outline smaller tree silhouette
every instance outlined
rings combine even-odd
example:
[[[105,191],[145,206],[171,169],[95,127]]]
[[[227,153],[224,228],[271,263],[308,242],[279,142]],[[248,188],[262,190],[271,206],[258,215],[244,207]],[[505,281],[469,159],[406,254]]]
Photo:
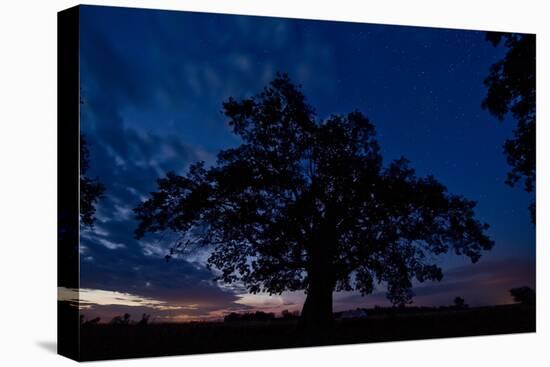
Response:
[[[469,307],[468,306],[465,302],[464,298],[457,296],[454,300],[454,304],[455,308],[461,309]]]
[[[531,288],[526,286],[522,286],[524,287],[513,288],[510,290],[510,294],[511,294],[515,302],[517,302],[526,305],[534,305],[536,301],[536,295],[535,291]]]
[[[292,311],[292,312],[286,309],[281,312],[282,319],[295,319],[299,318],[299,311]]]
[[[117,316],[113,318],[110,322],[111,325],[129,325],[130,321],[130,314],[126,313],[122,316]]]
[[[149,314],[143,313],[142,316],[141,320],[136,324],[139,326],[144,326],[148,325],[149,321],[151,315]]]
[[[85,326],[95,325],[99,323],[101,319],[102,318],[98,317],[91,319],[86,319],[84,322],[84,315],[81,315],[81,323],[84,327]]]

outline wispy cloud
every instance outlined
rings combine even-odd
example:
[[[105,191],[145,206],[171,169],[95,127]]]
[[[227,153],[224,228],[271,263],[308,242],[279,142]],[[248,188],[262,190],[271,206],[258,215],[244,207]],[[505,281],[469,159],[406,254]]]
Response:
[[[97,241],[102,245],[111,250],[114,250],[126,247],[124,244],[120,243],[113,242],[104,238],[98,238]]]
[[[58,301],[69,301],[76,302],[85,307],[95,305],[103,306],[110,305],[118,305],[132,307],[140,306],[141,307],[147,307],[155,309],[181,309],[183,306],[169,306],[166,302],[139,296],[133,294],[114,291],[110,291],[97,289],[88,289],[84,288],[80,289],[75,289],[60,287],[58,290]]]

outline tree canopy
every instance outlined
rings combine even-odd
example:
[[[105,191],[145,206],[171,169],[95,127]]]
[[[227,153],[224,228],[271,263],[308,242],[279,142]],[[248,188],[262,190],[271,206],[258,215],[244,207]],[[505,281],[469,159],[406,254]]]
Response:
[[[495,46],[503,43],[508,50],[504,58],[491,66],[489,74],[483,82],[487,87],[487,95],[483,101],[481,106],[502,121],[509,112],[517,122],[512,138],[505,141],[504,148],[508,163],[512,167],[507,179],[507,184],[514,186],[519,182],[523,181],[524,189],[528,192],[533,192],[535,188],[536,175],[536,35],[489,32],[485,38]],[[534,198],[529,207],[532,222],[535,223],[536,217],[536,206]]]
[[[89,168],[89,152],[86,140],[84,136],[80,135],[80,220],[82,225],[86,227],[92,227],[94,223],[95,219],[96,204],[102,196],[105,189],[103,185],[99,180],[90,178],[86,174]]]
[[[303,314],[313,314],[318,319],[332,316],[332,291],[356,290],[365,295],[373,292],[377,283],[386,285],[388,298],[395,304],[401,305],[412,301],[412,281],[441,280],[442,272],[434,256],[450,252],[468,257],[475,263],[484,251],[492,248],[493,242],[485,233],[489,225],[477,221],[474,212],[475,202],[451,193],[432,176],[418,177],[405,157],[384,165],[375,134],[375,127],[362,113],[355,111],[345,115],[333,115],[323,120],[318,119],[312,107],[308,105],[299,86],[294,85],[286,74],[278,75],[259,95],[238,101],[232,98],[223,103],[223,110],[233,131],[243,142],[238,147],[220,151],[215,164],[208,168],[203,162],[192,164],[185,175],[170,174],[158,180],[158,188],[149,198],[134,209],[139,225],[135,232],[139,239],[147,233],[170,231],[180,234],[168,258],[188,246],[212,246],[208,265],[217,271],[218,279],[227,283],[240,282],[252,293],[306,290],[307,296]]]

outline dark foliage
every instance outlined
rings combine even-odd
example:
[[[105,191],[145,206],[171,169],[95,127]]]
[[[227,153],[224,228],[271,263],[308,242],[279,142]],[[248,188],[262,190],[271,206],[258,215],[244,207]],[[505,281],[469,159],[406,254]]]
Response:
[[[144,313],[143,312],[141,320],[137,322],[137,325],[141,326],[145,326],[149,324],[150,316],[152,315]]]
[[[507,184],[513,186],[522,181],[526,191],[531,192],[535,191],[536,172],[536,35],[489,32],[485,38],[495,46],[501,43],[509,50],[504,58],[491,66],[489,74],[484,81],[488,89],[486,98],[482,101],[482,106],[501,121],[509,113],[518,121],[513,138],[506,140],[504,148],[508,163],[512,168],[508,175]],[[536,217],[536,206],[534,198],[529,207],[532,222],[535,223]]]
[[[237,322],[262,322],[271,321],[275,319],[274,313],[268,313],[260,311],[257,311],[253,313],[243,313],[241,314],[232,312],[224,317],[224,322],[228,323]]]
[[[373,292],[376,283],[385,282],[389,299],[399,305],[410,303],[412,296],[412,281],[441,280],[442,272],[430,256],[450,252],[467,256],[475,263],[483,251],[491,249],[494,243],[484,234],[489,225],[478,222],[474,215],[475,202],[451,193],[432,176],[418,178],[405,157],[383,166],[373,124],[357,110],[344,116],[334,115],[319,121],[299,89],[284,75],[279,75],[258,96],[240,101],[231,98],[222,105],[230,125],[243,142],[239,147],[221,151],[214,166],[207,168],[202,162],[192,165],[185,176],[171,173],[158,181],[158,190],[134,210],[140,226],[135,230],[138,239],[148,232],[173,231],[181,235],[166,259],[194,246],[213,246],[207,264],[218,271],[218,279],[228,283],[241,281],[251,293],[264,292],[271,294],[304,289],[308,293],[301,316],[311,324],[319,325],[332,317],[332,291],[357,290],[365,295]]]
[[[514,301],[522,304],[533,305],[536,303],[536,294],[534,290],[532,288],[524,286],[525,287],[521,287],[510,289],[510,293],[514,299]]]
[[[294,311],[292,312],[286,309],[281,312],[281,317],[284,319],[289,319],[287,320],[294,319],[300,318],[299,317],[299,311]]]
[[[117,326],[129,325],[130,323],[130,314],[126,313],[124,315],[120,316],[115,316],[110,322],[111,325],[119,325]]]
[[[87,171],[89,167],[89,151],[85,138],[81,134],[80,139],[80,214],[81,224],[88,227],[93,227],[95,219],[95,205],[102,196],[105,189],[102,183],[97,180],[99,179],[93,179],[86,176]]]
[[[461,297],[456,296],[454,300],[454,305],[455,307],[460,309],[468,307],[468,306],[465,302],[465,300]]]
[[[88,326],[98,324],[102,318],[98,317],[88,320],[89,319],[85,319],[84,315],[81,314],[80,317],[81,322],[81,326]]]

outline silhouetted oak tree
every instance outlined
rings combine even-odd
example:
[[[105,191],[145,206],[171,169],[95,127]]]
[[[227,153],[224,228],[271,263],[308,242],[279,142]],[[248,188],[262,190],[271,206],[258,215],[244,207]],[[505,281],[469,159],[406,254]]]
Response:
[[[286,291],[305,290],[307,295],[302,314],[304,324],[313,327],[327,326],[332,318],[332,295],[335,290],[358,290],[364,295],[373,292],[376,283],[387,284],[387,295],[394,304],[407,304],[412,298],[412,281],[441,280],[442,272],[430,255],[450,252],[466,255],[475,263],[483,251],[491,249],[493,243],[484,232],[489,226],[474,219],[474,202],[452,194],[432,176],[419,178],[404,157],[383,167],[373,124],[358,111],[343,116],[333,115],[322,121],[318,120],[299,89],[284,75],[278,75],[263,92],[252,98],[238,101],[231,98],[222,105],[234,133],[242,139],[241,146],[219,152],[216,165],[207,168],[202,162],[194,164],[183,177],[172,173],[158,180],[158,190],[134,210],[140,226],[135,230],[138,239],[148,232],[176,231],[183,236],[171,251],[190,243],[214,247],[207,263],[218,271],[218,279],[228,283],[240,281],[251,293],[264,292],[276,294]]]
[[[89,152],[85,138],[80,134],[80,218],[82,226],[93,227],[95,219],[95,205],[102,195],[105,190],[103,184],[96,179],[93,179],[86,176],[87,171],[89,167]]]
[[[504,148],[508,163],[512,168],[508,175],[507,184],[514,186],[518,181],[523,180],[525,190],[532,193],[535,189],[536,175],[536,39],[534,34],[517,34],[490,32],[485,36],[495,47],[502,42],[508,49],[504,58],[491,66],[489,74],[484,82],[488,89],[487,95],[481,105],[501,121],[510,112],[517,121],[517,125],[513,138],[506,140]],[[535,223],[536,217],[536,206],[534,198],[529,207],[532,222]]]

